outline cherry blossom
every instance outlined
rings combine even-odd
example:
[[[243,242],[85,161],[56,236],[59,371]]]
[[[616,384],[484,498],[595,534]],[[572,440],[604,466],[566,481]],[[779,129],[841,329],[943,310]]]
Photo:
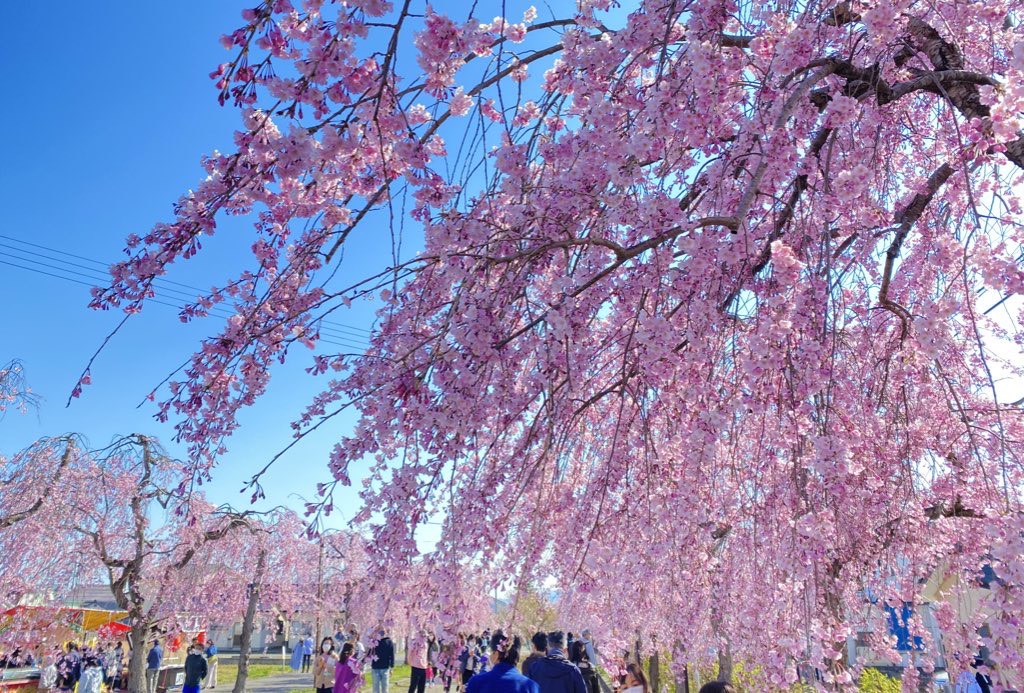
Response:
[[[545,22],[526,9],[522,27],[478,4],[479,17],[446,16],[422,4],[275,2],[249,9],[229,39],[233,56],[213,73],[220,98],[240,111],[235,151],[205,158],[207,178],[175,205],[175,218],[128,242],[128,259],[111,268],[111,284],[94,292],[95,307],[140,311],[156,279],[195,254],[226,213],[251,217],[254,269],[242,267],[183,313],[185,320],[225,303],[237,314],[157,396],[160,417],[175,420],[194,474],[208,474],[238,425],[238,412],[266,394],[274,362],[309,357],[325,388],[293,423],[299,439],[351,409],[358,419],[333,448],[320,513],[332,505],[334,485],[364,479],[357,521],[369,535],[368,576],[421,586],[442,631],[467,607],[451,591],[465,580],[562,585],[566,609],[623,642],[637,632],[681,662],[757,662],[771,688],[817,669],[830,689],[848,688],[858,672],[842,656],[847,638],[859,630],[885,631],[886,605],[921,605],[921,584],[940,571],[959,577],[942,599],[956,601],[986,564],[1004,581],[989,594],[993,679],[1018,686],[1024,673],[1017,624],[1022,481],[1021,409],[998,398],[993,369],[1020,378],[1019,361],[995,356],[1001,329],[986,313],[994,300],[1023,290],[1021,212],[1016,192],[1024,162],[1020,45],[1009,3],[828,2],[822,5],[652,1],[612,13],[610,2],[590,1]],[[375,268],[340,263],[347,241],[407,218],[422,224],[424,249],[411,258],[388,253]],[[371,347],[362,353],[333,353],[321,338],[325,317],[360,299],[380,301]],[[972,623],[957,625],[940,604],[952,641],[973,652]],[[437,547],[421,556],[416,534],[429,522],[442,523]],[[411,45],[419,73],[398,67]],[[925,659],[940,654],[927,637]]]

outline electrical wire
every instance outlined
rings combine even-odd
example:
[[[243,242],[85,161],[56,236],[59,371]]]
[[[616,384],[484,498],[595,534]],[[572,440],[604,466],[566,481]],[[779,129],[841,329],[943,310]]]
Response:
[[[84,266],[48,257],[29,251],[18,249],[16,253],[9,250],[11,246],[0,244],[0,264],[56,279],[60,279],[92,288],[101,277],[94,275],[96,271]],[[368,349],[368,344],[354,335],[339,332],[321,327],[321,336],[318,342],[323,344],[361,351]],[[162,300],[160,296],[147,299],[148,302],[172,308],[180,312],[185,308],[185,304],[172,302],[182,300],[176,296],[162,296],[170,300]],[[228,308],[215,307],[208,311],[210,315],[224,319],[230,318],[233,314]],[[50,260],[59,264],[43,262],[25,255],[33,255]],[[83,273],[72,267],[89,270]],[[174,291],[162,286],[161,291]],[[93,280],[86,281],[75,277]],[[53,252],[62,252],[49,248]]]
[[[35,252],[0,242],[0,248],[4,248],[25,254],[29,254],[82,269],[98,272],[103,279],[108,279],[106,271],[110,264],[55,248],[9,236],[4,234],[0,234],[0,239],[45,251],[51,254],[58,254],[95,265],[101,269],[93,270],[89,267],[58,258],[49,257],[44,254]],[[322,324],[327,326],[335,332],[346,332],[353,336],[365,339],[372,334],[371,330],[355,325],[335,321],[323,320]],[[172,291],[187,297],[187,300],[194,300],[194,296],[176,289],[169,289],[168,286],[176,286],[202,294],[208,291],[196,286],[158,277],[154,282],[162,291]]]

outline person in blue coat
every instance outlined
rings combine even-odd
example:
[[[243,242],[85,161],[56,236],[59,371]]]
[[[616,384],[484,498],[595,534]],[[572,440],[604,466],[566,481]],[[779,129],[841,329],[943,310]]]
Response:
[[[554,631],[548,634],[548,644],[549,648],[547,656],[536,660],[529,669],[529,678],[538,683],[541,693],[587,693],[586,683],[578,667],[567,659],[564,651],[565,637],[563,631]]]
[[[491,636],[490,643],[492,668],[487,672],[478,674],[469,679],[465,693],[541,693],[538,684],[520,673],[517,668],[521,646],[521,639],[517,636],[508,638],[499,629]]]

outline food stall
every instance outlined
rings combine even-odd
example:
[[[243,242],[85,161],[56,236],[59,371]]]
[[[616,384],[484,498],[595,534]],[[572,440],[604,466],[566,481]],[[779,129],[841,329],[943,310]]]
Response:
[[[63,607],[31,606],[18,606],[0,612],[0,636],[14,632],[18,634],[14,641],[20,641],[31,645],[24,648],[37,657],[49,654],[68,641],[84,642],[89,639],[116,640],[123,639],[129,627],[119,621],[127,617],[127,612]],[[27,693],[38,689],[42,662],[36,661],[34,666],[5,667],[0,670],[0,692],[23,691]]]

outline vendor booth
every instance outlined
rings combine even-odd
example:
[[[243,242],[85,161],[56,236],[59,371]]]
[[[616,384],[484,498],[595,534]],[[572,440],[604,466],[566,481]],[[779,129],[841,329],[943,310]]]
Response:
[[[48,655],[66,642],[73,641],[84,643],[123,640],[130,628],[120,621],[127,617],[127,612],[63,607],[31,606],[16,606],[0,613],[0,637],[17,632],[17,637],[7,639],[21,644],[21,649],[32,653],[36,658]],[[42,662],[36,661],[33,666],[6,667],[0,670],[0,691],[34,691],[38,689]]]

